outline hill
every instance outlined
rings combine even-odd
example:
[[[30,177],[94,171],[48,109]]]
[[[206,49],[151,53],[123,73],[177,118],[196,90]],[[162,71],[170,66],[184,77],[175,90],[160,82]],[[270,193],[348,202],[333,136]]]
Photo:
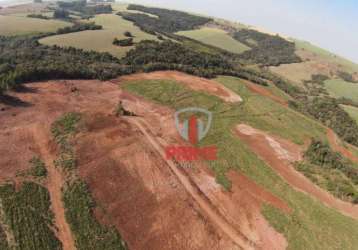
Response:
[[[305,42],[284,37],[220,19],[173,10],[130,4],[116,4],[105,2],[66,2],[29,5],[0,9],[0,19],[9,20],[15,19],[27,24],[0,26],[0,249],[179,249],[356,249],[358,242],[358,135],[356,88],[358,65]]]

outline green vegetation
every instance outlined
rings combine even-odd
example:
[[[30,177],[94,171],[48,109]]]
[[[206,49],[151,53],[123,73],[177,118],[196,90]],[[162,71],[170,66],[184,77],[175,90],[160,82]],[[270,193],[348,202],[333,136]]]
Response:
[[[130,38],[118,40],[116,37],[113,41],[113,44],[119,46],[125,47],[126,46],[132,46],[133,44],[133,38]]]
[[[341,106],[351,117],[351,118],[355,120],[358,125],[358,108],[356,107],[351,106],[347,105],[341,105]]]
[[[317,97],[303,100],[295,107],[302,112],[313,117],[332,129],[344,140],[349,143],[354,145],[358,145],[358,126],[354,120],[340,107],[338,102],[334,99],[325,97]]]
[[[53,79],[99,79],[103,80],[113,78],[119,75],[133,72],[131,68],[118,64],[118,59],[108,54],[93,52],[85,52],[81,50],[72,48],[64,49],[57,47],[50,47],[38,44],[36,38],[20,37],[8,38],[0,36],[0,94],[5,90],[16,87],[16,85],[26,82]]]
[[[102,28],[102,26],[101,25],[97,25],[93,22],[88,22],[90,23],[75,23],[73,26],[61,28],[57,30],[56,34],[60,35],[61,34],[65,34],[70,33],[83,31],[88,30],[101,30]]]
[[[329,93],[334,97],[339,98],[344,97],[352,100],[358,102],[358,84],[344,81],[345,80],[337,79],[333,79],[331,80],[325,81],[325,86]]]
[[[358,202],[358,170],[357,166],[349,160],[345,158],[339,153],[333,151],[328,144],[315,139],[314,139],[305,153],[305,158],[307,162],[303,162],[296,165],[296,169],[304,173],[310,180],[327,190],[340,199],[357,204]]]
[[[295,44],[284,39],[277,35],[275,36],[259,32],[254,30],[243,29],[238,31],[233,34],[233,38],[253,49],[243,52],[240,56],[241,58],[246,60],[251,63],[257,64],[261,64],[267,66],[277,66],[281,64],[296,63],[301,62],[301,60],[295,53]]]
[[[57,250],[62,249],[61,243],[56,237],[52,230],[53,226],[53,214],[50,208],[51,204],[49,194],[46,188],[31,182],[25,182],[17,192],[14,186],[9,184],[0,186],[0,198],[2,206],[5,224],[7,224],[13,234],[16,245],[13,249],[30,250],[38,249],[51,250]]]
[[[6,235],[5,231],[3,227],[3,224],[2,226],[0,222],[0,249],[5,250],[10,250],[9,244],[8,244]],[[1,215],[1,211],[0,213]]]
[[[7,16],[0,15],[0,36],[5,36],[26,35],[44,33],[49,32],[53,32],[59,29],[59,28],[63,28],[70,25],[70,23],[62,21],[56,20],[47,20],[35,18],[12,16],[9,15]]]
[[[184,12],[172,10],[163,9],[159,8],[152,8],[138,5],[130,4],[126,9],[131,10],[139,11],[151,14],[158,17],[153,17],[145,14],[129,12],[119,12],[118,14],[122,16],[125,19],[135,23],[139,27],[144,31],[152,34],[156,32],[161,33],[173,33],[184,30],[192,30],[198,26],[203,25],[211,21],[211,18],[202,17],[189,14]]]
[[[107,14],[112,13],[113,10],[110,4],[105,4],[87,5],[87,1],[85,0],[79,0],[75,1],[58,1],[57,3],[60,9],[68,11],[73,11],[82,13],[83,15],[90,16],[100,14]]]
[[[97,222],[93,214],[93,210],[95,207],[94,201],[90,195],[87,187],[84,182],[77,180],[66,188],[63,199],[65,207],[65,213],[66,219],[70,225],[70,226],[75,238],[75,243],[78,250],[89,250],[87,249],[96,250],[122,250],[126,249],[126,245],[121,239],[118,233],[114,228],[110,228],[102,225]]]
[[[47,175],[47,171],[45,165],[39,157],[35,156],[28,162],[32,165],[30,166],[32,166],[28,173],[29,175],[40,178],[45,178]]]
[[[235,53],[239,54],[247,50],[251,49],[247,46],[234,39],[226,32],[222,30],[213,28],[204,27],[196,30],[194,30],[177,32],[176,34],[194,39],[209,45],[215,46],[233,53]]]
[[[76,167],[76,158],[74,150],[72,144],[71,140],[73,135],[78,131],[78,124],[81,118],[79,113],[70,112],[72,113],[67,113],[62,116],[53,123],[51,129],[52,134],[57,143],[60,147],[60,154],[59,158],[55,162],[55,166],[59,166],[66,170],[70,170]]]
[[[358,222],[347,217],[332,209],[328,208],[320,202],[301,192],[295,190],[278,176],[274,171],[261,160],[241,141],[232,132],[234,126],[240,123],[245,123],[257,128],[302,144],[313,135],[320,138],[325,138],[325,129],[316,122],[300,114],[282,106],[267,98],[252,94],[239,79],[231,77],[219,77],[217,80],[240,95],[245,101],[239,104],[233,104],[223,103],[219,98],[200,92],[193,91],[178,84],[173,81],[159,80],[129,82],[123,85],[126,90],[175,109],[193,106],[205,108],[213,112],[213,123],[208,135],[200,142],[200,146],[209,145],[216,145],[218,149],[218,160],[208,163],[215,173],[218,181],[230,187],[230,181],[226,177],[226,172],[231,169],[237,170],[285,201],[293,211],[289,214],[284,215],[270,207],[268,212],[264,213],[275,228],[280,228],[288,241],[288,249],[355,249],[358,243]]]
[[[358,81],[355,81],[352,74],[342,71],[338,71],[337,74],[342,80],[350,83],[358,83]]]
[[[89,20],[90,21],[102,26],[102,30],[89,30],[73,33],[46,37],[40,40],[40,43],[48,45],[56,45],[62,47],[72,47],[82,49],[88,51],[106,52],[118,58],[122,57],[133,47],[119,47],[112,44],[115,38],[122,39],[128,38],[123,34],[129,30],[134,37],[133,40],[135,44],[143,40],[158,40],[155,36],[146,33],[142,31],[132,23],[123,19],[119,16],[112,14],[104,14],[102,15],[97,15]]]

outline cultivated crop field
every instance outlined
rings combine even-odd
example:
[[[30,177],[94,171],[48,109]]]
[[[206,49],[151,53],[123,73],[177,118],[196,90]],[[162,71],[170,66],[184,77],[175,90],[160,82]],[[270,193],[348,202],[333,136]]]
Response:
[[[17,35],[34,34],[44,32],[53,32],[60,28],[62,28],[70,25],[70,23],[62,21],[56,20],[46,20],[34,18],[30,18],[17,16],[4,16],[0,15],[0,35],[11,36]]]
[[[332,79],[334,80],[329,80],[325,81],[325,86],[329,93],[333,96],[339,98],[339,97],[343,97],[351,99],[355,101],[358,101],[358,84],[354,83],[347,82],[343,80],[339,79]]]
[[[206,27],[203,27],[203,28],[195,30],[187,31],[183,31],[177,32],[178,35],[182,35],[199,41],[209,45],[215,46],[221,48],[230,52],[236,53],[238,54],[250,49],[250,48],[243,44],[237,41],[230,36],[224,31],[219,29]]]
[[[108,52],[115,56],[120,57],[124,56],[126,52],[130,50],[133,46],[119,47],[112,44],[114,38],[122,39],[126,38],[123,33],[127,31],[131,32],[134,37],[134,41],[135,43],[145,39],[156,40],[155,36],[145,33],[131,23],[114,14],[100,14],[89,20],[90,21],[103,26],[103,30],[90,30],[47,37],[40,40],[40,43],[47,45],[57,45],[63,47],[73,47],[88,50],[94,50],[100,52]]]

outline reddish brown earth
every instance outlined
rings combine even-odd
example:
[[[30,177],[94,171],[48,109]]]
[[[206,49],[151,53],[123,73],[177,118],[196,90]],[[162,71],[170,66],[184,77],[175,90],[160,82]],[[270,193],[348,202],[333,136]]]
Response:
[[[124,76],[119,78],[120,81],[143,80],[164,79],[168,79],[175,80],[178,82],[183,84],[188,87],[198,91],[204,91],[210,94],[215,95],[227,102],[242,102],[242,98],[237,94],[224,86],[213,80],[209,80],[204,78],[197,77],[180,72],[176,71],[157,71],[150,73],[143,73],[133,74],[128,76]]]
[[[345,157],[349,159],[354,162],[358,162],[358,157],[354,155],[351,151],[342,145],[340,140],[333,130],[328,128],[327,131],[327,137],[331,146],[332,147],[334,151],[336,151],[340,153]]]
[[[288,102],[284,99],[274,94],[266,88],[263,86],[258,85],[246,80],[240,80],[243,81],[248,88],[253,92],[259,94],[259,95],[267,97],[276,102],[285,106],[288,106]]]
[[[183,143],[178,135],[173,122],[173,110],[156,105],[141,98],[122,91],[114,83],[94,81],[58,81],[29,84],[20,92],[9,94],[19,99],[7,101],[13,105],[6,105],[4,111],[0,111],[0,151],[2,156],[0,160],[0,181],[14,178],[17,171],[29,168],[28,160],[37,153],[44,160],[49,171],[48,184],[58,237],[64,243],[64,249],[73,249],[73,240],[64,217],[63,206],[60,193],[64,178],[53,166],[52,161],[57,153],[51,143],[49,131],[50,126],[55,119],[65,112],[76,111],[83,113],[84,125],[77,137],[75,146],[78,159],[78,174],[87,182],[98,205],[95,214],[101,222],[116,226],[131,249],[283,249],[287,246],[285,238],[271,227],[259,211],[263,203],[269,203],[285,212],[290,212],[289,206],[246,177],[235,172],[231,172],[227,175],[233,182],[232,192],[225,192],[215,181],[214,176],[204,164],[195,164],[190,168],[185,168],[165,159],[162,154],[165,145]],[[113,112],[120,99],[125,107],[140,116],[120,118],[114,116]],[[72,91],[75,85],[78,91]]]
[[[308,194],[314,197],[328,206],[336,209],[341,212],[354,218],[358,218],[358,206],[339,200],[324,190],[315,185],[303,175],[294,169],[292,163],[296,161],[300,161],[302,152],[301,148],[297,145],[276,136],[269,135],[261,131],[244,124],[240,124],[236,128],[235,132],[239,137],[243,141],[261,158],[270,166],[288,183],[295,188]]]

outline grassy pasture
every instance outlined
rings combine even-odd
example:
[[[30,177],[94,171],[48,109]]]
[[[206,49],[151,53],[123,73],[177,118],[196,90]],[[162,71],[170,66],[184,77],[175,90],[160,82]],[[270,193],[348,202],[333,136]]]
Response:
[[[119,47],[112,44],[114,38],[122,39],[126,37],[122,34],[126,31],[130,31],[134,36],[134,42],[138,42],[145,39],[157,40],[155,36],[146,33],[142,31],[132,23],[121,18],[121,17],[114,14],[100,14],[89,20],[103,26],[103,30],[91,30],[47,37],[40,40],[40,43],[47,45],[57,45],[63,47],[71,47],[80,48],[88,51],[92,50],[100,52],[108,52],[115,56],[120,57],[124,56],[126,52],[130,50],[133,46],[123,47]]]
[[[357,122],[358,125],[358,108],[356,107],[351,106],[347,105],[341,105],[342,108]]]
[[[319,136],[324,137],[324,129],[314,121],[300,116],[296,113],[271,101],[270,99],[258,96],[249,91],[239,79],[231,77],[219,77],[217,80],[243,97],[244,102],[240,104],[230,104],[224,103],[218,98],[202,92],[196,92],[179,85],[175,81],[161,80],[126,82],[123,87],[130,92],[141,95],[148,99],[176,109],[191,106],[203,107],[213,112],[213,123],[208,135],[200,144],[205,145],[216,145],[218,149],[218,160],[208,164],[215,171],[218,183],[230,188],[230,181],[224,175],[230,169],[239,171],[287,202],[292,209],[292,213],[287,215],[283,214],[271,206],[266,206],[263,210],[264,215],[276,229],[284,234],[288,242],[288,249],[355,249],[358,243],[358,221],[345,216],[332,209],[328,208],[304,193],[296,191],[284,181],[268,166],[261,160],[242,142],[232,132],[233,125],[243,122],[253,126],[301,143],[308,136]],[[186,93],[187,98],[181,98],[181,93]]]
[[[186,37],[194,39],[209,45],[215,46],[228,51],[231,52],[236,53],[238,54],[250,49],[250,48],[243,44],[237,41],[230,36],[224,31],[219,29],[206,27],[204,27],[196,30],[186,31],[181,31],[176,33],[179,35],[186,36]]]
[[[71,25],[70,23],[62,21],[56,20],[46,20],[34,18],[30,18],[18,16],[4,16],[0,15],[0,35],[9,36],[20,35],[31,34],[35,34],[43,32],[53,32],[60,28],[62,28]]]
[[[338,98],[341,97],[345,97],[351,99],[355,101],[358,101],[358,84],[354,83],[347,82],[343,80],[339,79],[332,79],[334,80],[329,80],[325,81],[325,86],[329,93],[333,96]]]

